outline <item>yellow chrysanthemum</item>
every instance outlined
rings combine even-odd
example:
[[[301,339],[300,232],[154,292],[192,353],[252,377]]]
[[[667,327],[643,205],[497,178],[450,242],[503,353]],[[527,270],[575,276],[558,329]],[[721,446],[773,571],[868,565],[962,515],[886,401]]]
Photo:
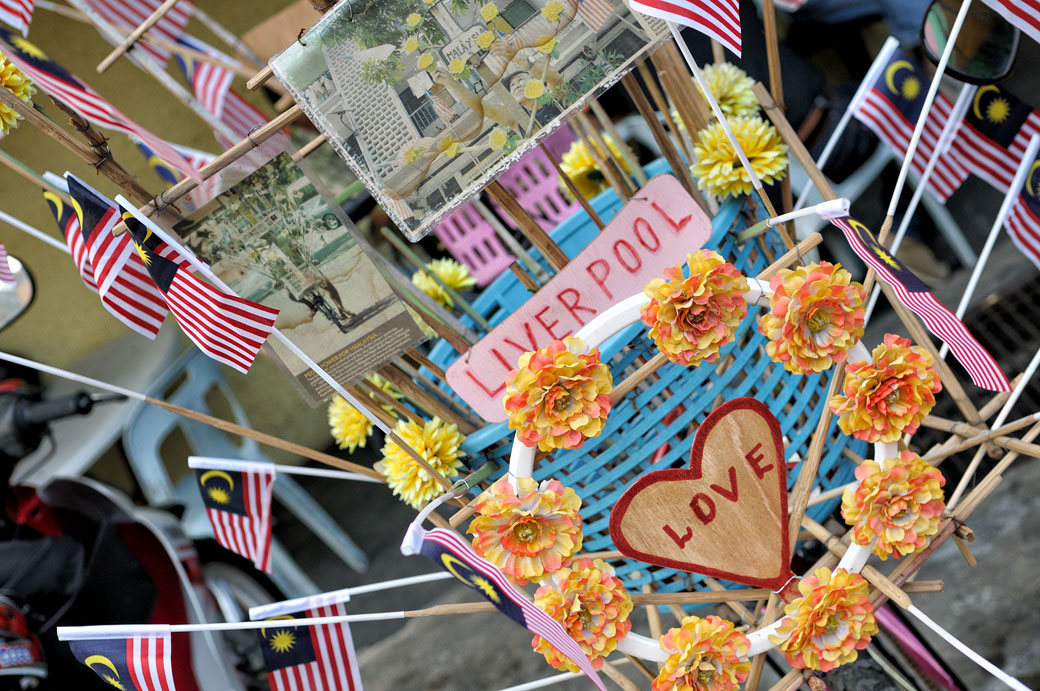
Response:
[[[478,47],[485,50],[491,47],[497,38],[495,33],[491,31],[484,31],[477,37],[475,42]]]
[[[32,82],[12,63],[0,52],[0,88],[5,88],[23,102],[29,103],[36,89]],[[0,103],[0,133],[7,134],[11,128],[17,126],[17,121],[22,118],[12,108]]]
[[[485,22],[491,22],[498,16],[499,12],[497,6],[493,3],[489,3],[482,6],[480,10],[480,15]]]
[[[462,465],[460,458],[463,452],[459,449],[465,437],[458,432],[456,424],[447,424],[435,417],[421,426],[415,422],[399,420],[394,430],[398,436],[422,457],[436,471],[446,478],[454,476]],[[388,438],[383,447],[382,471],[393,493],[417,510],[444,492],[443,488],[406,452]]]
[[[685,617],[680,628],[673,628],[660,638],[660,648],[668,653],[668,657],[651,686],[652,691],[737,691],[748,675],[751,665],[747,657],[750,646],[748,639],[743,633],[736,631],[733,623],[713,615],[702,618],[694,616]]]
[[[607,182],[586,144],[580,139],[575,139],[568,150],[563,154],[561,162],[561,169],[574,183],[580,193],[587,199],[591,199],[608,186]],[[604,141],[616,160],[620,160],[626,173],[631,172],[627,163],[621,155],[619,147],[613,138],[608,135],[601,135]],[[561,178],[558,184],[567,198],[571,197],[570,191]],[[602,157],[603,153],[596,144],[597,151]]]
[[[715,120],[699,132],[694,150],[696,162],[692,168],[692,172],[702,190],[720,199],[750,193],[752,189],[751,178],[742,165],[720,123]],[[756,174],[763,183],[771,183],[782,179],[787,165],[786,146],[773,126],[757,116],[746,116],[729,119],[736,138]]]
[[[560,14],[564,9],[564,5],[557,0],[552,0],[541,9],[542,14],[548,21],[553,22],[558,21]]]
[[[537,50],[544,54],[551,54],[556,45],[556,38],[548,35],[543,35],[537,39],[536,44]]]
[[[583,538],[582,533],[581,500],[571,487],[565,487],[557,480],[545,480],[539,485],[532,477],[517,478],[515,490],[507,477],[503,477],[481,494],[474,506],[476,515],[466,532],[474,535],[472,542],[475,551],[498,567],[515,583],[522,586],[532,580],[539,581],[571,563],[571,559],[581,548]]]
[[[717,64],[708,64],[703,69],[703,75],[713,96],[719,104],[727,118],[756,115],[759,104],[753,92],[754,80],[738,67],[728,62]]]
[[[505,129],[500,127],[494,129],[489,136],[489,145],[493,151],[498,151],[504,149],[508,142],[509,138],[509,132]]]
[[[864,546],[874,543],[873,552],[883,560],[893,554],[897,559],[925,548],[939,528],[939,521],[945,506],[943,489],[946,480],[939,470],[913,452],[903,450],[898,458],[886,460],[884,467],[875,460],[866,460],[856,468],[855,474],[859,485],[845,489],[842,501],[842,514],[847,524],[852,526],[853,541]]]
[[[434,60],[432,54],[428,53],[422,53],[417,60],[417,67],[420,69],[428,69],[432,67]]]
[[[329,405],[327,413],[331,434],[340,449],[345,449],[352,453],[359,447],[365,447],[368,438],[371,434],[373,426],[370,420],[338,394]]]
[[[613,568],[603,560],[577,559],[571,567],[565,567],[552,575],[553,585],[542,585],[535,593],[535,604],[559,622],[570,637],[574,639],[589,658],[594,668],[601,669],[605,658],[613,652],[631,629],[631,623],[628,619],[633,607],[631,596],[626,592],[623,582],[616,576]],[[535,651],[543,654],[550,665],[560,670],[579,671],[577,665],[537,634],[531,641]]]
[[[458,293],[476,285],[476,279],[470,275],[468,268],[464,265],[450,258],[443,258],[426,263],[426,270],[417,270],[412,277],[412,283],[434,300],[446,307],[451,307],[455,304],[452,296],[436,281],[428,275],[427,271],[432,272],[446,284]]]
[[[530,79],[525,83],[524,90],[524,97],[527,99],[535,100],[541,97],[545,92],[546,87],[545,83],[537,79]]]
[[[407,26],[413,28],[418,26],[422,21],[422,16],[417,13],[410,13],[406,18],[406,22]]]
[[[790,665],[800,669],[807,668],[824,672],[857,659],[857,651],[864,649],[878,630],[868,596],[869,584],[858,574],[851,574],[841,567],[832,572],[827,568],[820,568],[800,582],[798,588],[801,595],[785,607],[786,616],[782,621],[776,635],[769,638],[778,645]]]

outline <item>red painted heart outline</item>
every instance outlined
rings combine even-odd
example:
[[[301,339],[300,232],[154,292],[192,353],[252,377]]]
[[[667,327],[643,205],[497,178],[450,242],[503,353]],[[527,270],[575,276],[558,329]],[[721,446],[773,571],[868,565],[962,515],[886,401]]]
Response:
[[[764,404],[750,397],[741,397],[724,403],[710,413],[697,431],[692,447],[688,467],[651,471],[638,478],[623,494],[612,510],[609,521],[609,532],[616,547],[623,555],[651,564],[683,571],[692,572],[758,587],[766,587],[776,591],[784,587],[794,576],[790,568],[790,555],[787,500],[788,494],[783,441],[779,422]],[[749,410],[762,418],[768,426],[773,447],[773,457],[777,472],[779,507],[781,517],[780,568],[777,576],[769,578],[758,578],[687,561],[682,561],[641,551],[632,546],[622,532],[621,523],[634,498],[643,490],[658,483],[701,479],[704,447],[714,427],[729,414],[737,410]]]

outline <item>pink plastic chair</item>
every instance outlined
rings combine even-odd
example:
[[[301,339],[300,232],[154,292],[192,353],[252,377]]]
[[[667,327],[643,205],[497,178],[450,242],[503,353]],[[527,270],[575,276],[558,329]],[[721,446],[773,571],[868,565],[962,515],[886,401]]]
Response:
[[[455,259],[466,265],[480,287],[486,286],[503,272],[516,258],[507,252],[491,225],[472,204],[465,204],[453,212],[434,228],[434,233]]]
[[[540,147],[533,150],[499,176],[498,181],[534,218],[547,231],[553,229],[581,206],[565,197],[560,188],[556,171],[551,162]],[[563,125],[545,140],[546,146],[558,161],[567,150],[575,137],[568,125]],[[508,226],[515,229],[516,225],[508,214],[495,207]]]

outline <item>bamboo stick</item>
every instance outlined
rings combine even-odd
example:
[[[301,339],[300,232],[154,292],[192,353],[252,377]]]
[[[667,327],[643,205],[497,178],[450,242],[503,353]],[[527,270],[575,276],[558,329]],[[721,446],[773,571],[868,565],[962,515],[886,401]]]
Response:
[[[412,365],[401,358],[396,358],[392,363],[415,383],[419,389],[428,393],[445,405],[457,416],[467,421],[475,428],[482,427],[485,423],[479,418],[460,404],[435,383],[417,370]]]
[[[250,78],[248,78],[246,85],[248,90],[255,90],[273,77],[273,70],[270,65],[267,65]]]
[[[496,234],[506,247],[525,267],[535,278],[544,283],[549,280],[550,276],[520,244],[497,217],[478,196],[471,201],[472,205],[492,227]],[[549,154],[548,158],[555,163],[555,159]]]
[[[614,139],[625,162],[641,186],[650,181],[627,142],[620,134],[613,121],[596,99],[591,99],[589,105],[601,127]]]
[[[785,108],[779,47],[774,0],[762,0],[762,14],[767,54],[770,90],[773,102],[782,110]],[[784,176],[781,182],[781,190],[784,212],[790,212],[793,207],[793,200],[790,183],[790,165],[788,165]]]
[[[557,271],[562,270],[570,260],[566,255],[552,239],[530,215],[524,207],[519,204],[497,180],[487,184],[486,190],[489,195],[502,209],[512,217],[521,231],[539,250],[549,263]]]
[[[694,92],[685,68],[678,69],[671,51],[666,47],[662,47],[650,57],[654,65],[661,84],[671,103],[677,112],[684,128],[691,138],[695,139],[699,131],[706,127],[711,117],[705,110],[699,109],[697,101],[700,97]]]
[[[407,351],[405,354],[420,365],[427,368],[437,378],[442,381],[446,381],[446,371],[437,365],[418,349],[414,348]]]
[[[671,107],[661,90],[660,86],[645,61],[637,63],[637,69],[661,118],[663,118],[672,137],[669,143],[677,153],[680,149],[685,157],[687,167],[694,160],[691,139],[683,136],[685,125],[681,128],[673,115]],[[673,142],[673,141],[679,143],[677,148]],[[658,70],[657,75],[659,79],[661,74]],[[655,114],[654,119],[660,123]]]
[[[378,373],[389,381],[420,407],[424,409],[432,416],[436,416],[447,422],[456,424],[460,431],[465,435],[472,434],[476,429],[469,421],[456,414],[426,391],[419,386],[409,377],[394,365],[390,364],[380,369]]]
[[[320,134],[309,142],[292,155],[293,160],[298,162],[319,148],[322,144],[326,142],[325,134]]]
[[[528,290],[532,295],[538,292],[541,288],[536,279],[520,266],[519,262],[515,261],[509,265],[509,269]]]
[[[391,428],[395,427],[397,423],[397,419],[380,406],[374,406],[369,410],[373,416],[379,419],[387,428]],[[369,391],[358,384],[355,384],[346,388],[350,394],[360,401],[369,395]]]
[[[543,141],[540,145],[543,152],[555,169],[559,178],[567,188],[573,198],[577,201],[599,230],[602,230],[605,226],[604,222],[594,210],[589,201],[578,189],[571,177],[564,172],[560,164],[552,154]]]
[[[632,195],[632,190],[624,178],[624,174],[615,163],[613,156],[584,113],[576,113],[572,122],[572,127],[586,147],[597,166],[621,201],[626,203]]]
[[[384,405],[391,407],[397,414],[401,418],[407,419],[408,421],[421,427],[423,422],[419,417],[399,400],[371,382],[367,378],[361,380],[358,385],[363,395],[374,397],[379,404],[378,408],[385,410]]]
[[[138,39],[153,26],[162,19],[164,15],[172,9],[179,0],[166,0],[156,10],[137,27],[98,64],[96,68],[98,73],[103,73],[120,57],[129,50]]]
[[[613,665],[604,665],[600,670],[609,678],[613,681],[624,691],[640,691],[639,687]]]
[[[646,362],[614,388],[611,394],[613,400],[618,401],[630,392],[641,382],[669,361],[666,355],[662,353],[658,353]]]

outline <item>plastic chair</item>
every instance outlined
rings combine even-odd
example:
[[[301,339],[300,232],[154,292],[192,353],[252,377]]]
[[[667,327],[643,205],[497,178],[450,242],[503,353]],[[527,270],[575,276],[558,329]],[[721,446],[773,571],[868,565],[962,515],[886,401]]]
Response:
[[[580,204],[567,198],[561,190],[555,168],[540,147],[532,150],[498,177],[498,181],[523,207],[527,209],[542,228],[548,231],[553,229],[580,208]],[[557,160],[566,152],[574,138],[569,126],[563,125],[545,140],[546,147]],[[517,228],[510,215],[503,212],[496,206],[498,214],[510,228]]]
[[[478,286],[483,287],[490,283],[507,269],[516,258],[506,250],[491,224],[485,219],[474,205],[467,203],[455,210],[434,228],[434,234],[442,242],[453,257],[467,267],[476,280]]]
[[[148,502],[153,505],[179,503],[187,507],[183,522],[186,531],[192,538],[211,537],[211,531],[202,501],[192,474],[186,474],[175,486],[166,469],[160,451],[163,443],[175,430],[180,430],[193,454],[248,460],[268,460],[254,440],[244,439],[237,443],[217,429],[141,402],[131,409],[124,427],[122,440],[132,469]],[[147,394],[199,412],[212,412],[207,397],[213,392],[218,392],[231,410],[233,422],[249,427],[245,413],[221,372],[218,364],[196,349],[192,348],[180,356],[155,382]],[[364,571],[368,564],[367,556],[312,497],[289,475],[279,473],[273,488],[275,498],[312,531],[353,570]],[[272,539],[273,581],[291,598],[319,592],[317,587],[278,541]]]

